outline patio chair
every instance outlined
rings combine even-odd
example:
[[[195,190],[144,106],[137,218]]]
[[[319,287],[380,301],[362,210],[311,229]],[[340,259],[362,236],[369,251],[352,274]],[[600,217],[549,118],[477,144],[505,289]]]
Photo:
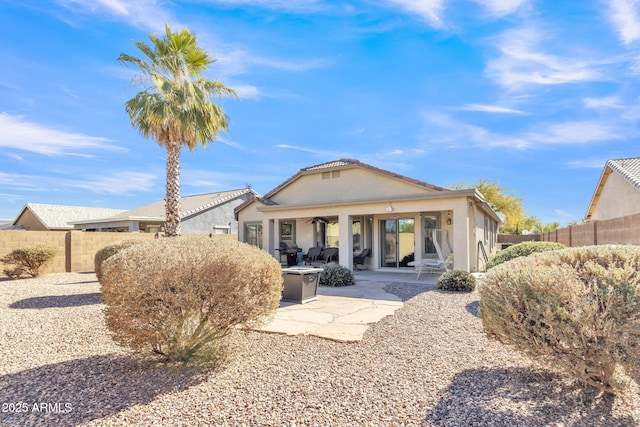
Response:
[[[439,242],[438,233],[439,230],[435,229],[432,232],[434,248],[435,248],[438,258],[432,259],[425,259],[418,261],[409,262],[408,265],[418,267],[417,279],[419,279],[422,271],[426,271],[429,273],[433,273],[437,271],[444,270],[445,273],[453,266],[454,255],[452,251],[446,258],[443,256],[443,252]],[[445,236],[445,240],[450,249],[448,241],[448,237]]]
[[[339,255],[338,248],[323,248],[321,256],[317,257],[315,262],[319,264],[326,264],[332,262],[337,263],[339,259]]]
[[[365,260],[366,258],[369,254],[370,250],[367,248],[364,249],[358,253],[354,253],[353,260],[353,265],[355,269],[357,267],[356,266],[360,265],[364,267]]]
[[[306,265],[309,265],[316,261],[321,256],[322,252],[322,248],[318,247],[313,247],[308,250],[306,254],[303,255],[303,260]]]

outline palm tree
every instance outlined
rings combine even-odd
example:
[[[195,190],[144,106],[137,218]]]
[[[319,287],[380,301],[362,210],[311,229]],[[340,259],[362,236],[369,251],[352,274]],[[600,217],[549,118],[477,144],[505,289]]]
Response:
[[[151,46],[143,42],[133,42],[144,55],[143,59],[125,54],[120,54],[118,61],[127,65],[133,65],[139,68],[141,72],[137,79],[149,86],[125,103],[125,108],[132,124],[146,138],[152,138],[167,151],[166,169],[165,226],[165,236],[180,236],[180,155],[182,146],[186,146],[191,153],[199,144],[206,148],[207,141],[213,143],[221,131],[227,131],[228,118],[220,107],[212,101],[212,97],[237,96],[236,92],[219,82],[206,79],[202,74],[214,60],[204,50],[197,46],[196,36],[187,29],[172,33],[168,23],[165,27],[166,34],[162,39],[155,33],[150,34]]]

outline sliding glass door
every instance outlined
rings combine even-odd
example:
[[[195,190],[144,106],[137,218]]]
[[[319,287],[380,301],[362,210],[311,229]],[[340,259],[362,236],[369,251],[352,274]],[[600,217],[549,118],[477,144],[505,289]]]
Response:
[[[397,219],[392,219],[380,220],[381,238],[381,267],[403,267],[407,266],[407,262],[411,261],[415,250],[414,233],[414,218],[403,218]]]

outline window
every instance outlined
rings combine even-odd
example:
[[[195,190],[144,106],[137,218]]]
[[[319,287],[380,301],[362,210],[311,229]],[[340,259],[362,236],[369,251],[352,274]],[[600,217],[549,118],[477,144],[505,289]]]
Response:
[[[295,245],[295,222],[291,221],[280,221],[280,241],[288,243],[291,245]]]
[[[245,242],[254,246],[256,246],[262,249],[263,245],[262,233],[263,233],[262,227],[262,223],[246,223],[245,226]]]
[[[326,239],[327,247],[339,247],[339,224],[336,222],[327,224],[326,229]]]
[[[212,227],[212,234],[230,234],[230,226],[218,225]]]
[[[431,214],[423,214],[423,237],[424,241],[423,250],[423,255],[430,256],[437,256],[436,249],[433,240],[433,230],[438,228],[439,225],[440,215],[436,213]]]
[[[352,226],[353,248],[354,251],[361,251],[362,249],[362,222],[359,220],[354,220]]]

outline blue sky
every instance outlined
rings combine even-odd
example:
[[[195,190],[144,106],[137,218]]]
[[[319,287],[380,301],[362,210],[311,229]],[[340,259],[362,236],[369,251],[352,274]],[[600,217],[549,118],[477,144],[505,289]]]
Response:
[[[175,30],[187,27],[197,35],[199,43],[217,60],[206,74],[237,90],[242,99],[219,101],[231,119],[230,130],[215,143],[182,155],[182,194],[187,195],[239,188],[249,184],[262,195],[304,167],[341,158],[351,158],[441,186],[482,179],[496,181],[524,199],[526,212],[547,223],[582,219],[606,159],[640,156],[638,120],[640,116],[640,1],[430,0],[221,0],[159,1],[90,0],[0,1],[0,218],[13,219],[27,202],[130,209],[164,198],[164,150],[152,140],[143,139],[131,125],[122,105],[140,88],[129,83],[136,73],[115,61],[120,53],[140,55],[131,41],[148,41],[149,32],[162,32],[165,22]]]

